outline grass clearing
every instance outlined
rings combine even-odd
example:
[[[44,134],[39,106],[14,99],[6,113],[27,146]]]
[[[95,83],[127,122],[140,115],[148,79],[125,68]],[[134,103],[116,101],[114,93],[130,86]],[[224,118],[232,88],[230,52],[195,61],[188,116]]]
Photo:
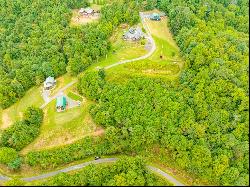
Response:
[[[79,95],[71,91],[66,95],[69,97],[74,100],[79,101],[83,101],[83,98]]]
[[[146,19],[146,23],[148,26],[157,47],[155,53],[147,59],[142,60],[134,62],[123,64],[110,69],[107,72],[107,80],[122,83],[126,82],[129,78],[135,77],[148,76],[154,78],[160,78],[170,80],[175,80],[178,78],[181,71],[184,65],[184,63],[180,56],[178,47],[173,39],[172,35],[168,28],[167,22],[167,18],[163,17],[161,21],[153,21],[149,19]]]
[[[128,28],[123,29],[120,27],[115,30],[114,33],[110,39],[110,41],[112,44],[112,48],[106,57],[102,58],[99,62],[91,65],[86,71],[92,71],[96,69],[96,67],[104,67],[123,60],[132,59],[145,55],[147,52],[145,49],[144,45],[142,45],[140,41],[138,42],[128,41],[124,41],[122,38],[123,33],[129,29],[129,26],[126,27]]]
[[[23,112],[30,106],[40,107],[44,102],[44,101],[41,95],[42,89],[42,84],[41,86],[37,86],[32,88],[26,92],[25,96],[16,103],[10,107],[4,110],[0,110],[0,129],[5,129],[12,125],[14,122],[22,119]],[[58,92],[59,90],[72,81],[76,79],[76,77],[73,77],[68,74],[65,74],[57,79],[57,83],[55,88],[51,91],[51,95],[52,95]]]
[[[7,128],[13,124],[14,122],[22,119],[23,112],[30,106],[32,105],[38,107],[43,104],[43,99],[41,96],[41,87],[34,87],[29,90],[28,90],[23,98],[16,103],[10,107],[6,109],[1,111],[0,114],[1,121],[0,125],[0,129],[4,129]]]
[[[70,25],[73,26],[77,26],[84,25],[89,23],[98,22],[98,21],[100,17],[101,16],[92,16],[88,17],[81,15],[79,15],[79,10],[81,9],[73,9],[72,11],[72,15]],[[102,5],[93,4],[92,3],[90,7],[94,10],[97,11],[101,10]]]
[[[36,140],[31,144],[22,150],[21,153],[24,154],[30,151],[46,149],[62,145],[69,144],[86,136],[93,135],[100,135],[104,132],[101,128],[96,126],[88,112],[90,106],[92,102],[88,101],[82,103],[80,107],[76,107],[71,109],[68,109],[65,111],[57,114],[55,106],[56,102],[54,99],[44,110],[45,114],[44,117],[44,121],[42,125],[40,134]]]

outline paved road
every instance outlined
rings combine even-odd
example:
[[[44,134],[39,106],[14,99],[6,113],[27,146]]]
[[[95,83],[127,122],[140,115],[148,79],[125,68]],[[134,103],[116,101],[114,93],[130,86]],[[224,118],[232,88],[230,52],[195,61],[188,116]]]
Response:
[[[37,176],[25,178],[20,178],[23,180],[28,182],[36,180],[38,180],[46,178],[57,175],[57,174],[61,173],[65,173],[67,172],[76,170],[81,169],[91,164],[92,164],[109,163],[114,162],[118,160],[117,158],[105,158],[107,159],[103,159],[91,161],[76,165],[65,168],[66,169],[59,170],[52,172]]]
[[[102,159],[86,162],[81,164],[75,165],[59,170],[36,176],[31,177],[21,178],[23,180],[27,182],[36,181],[34,180],[39,180],[54,176],[60,173],[65,173],[67,172],[76,170],[81,169],[91,164],[95,164],[110,163],[116,162],[119,159],[117,158],[104,158],[106,159]],[[168,180],[168,181],[172,183],[176,186],[186,186],[180,182],[170,175],[159,169],[152,166],[147,166],[148,169],[152,171],[157,173]],[[2,176],[0,176],[0,181],[6,181],[10,179],[10,178]]]
[[[171,182],[176,186],[185,186],[184,184],[180,182],[170,175],[166,173],[159,169],[152,166],[147,166],[147,168],[154,172],[158,173],[159,174],[165,178],[169,181]]]
[[[73,85],[78,81],[76,80],[73,81],[65,86],[66,87],[61,88],[57,93],[58,94],[56,94],[52,97],[48,98],[47,102],[44,103],[40,108],[42,109],[48,105],[49,103],[55,99],[57,99],[55,98],[62,94],[63,90],[64,91]]]
[[[145,20],[145,18],[147,18],[145,14],[141,12],[140,13],[141,22],[142,22],[144,28],[145,28],[147,34],[146,38],[148,41],[152,46],[151,50],[145,55],[134,59],[128,60],[126,60],[120,61],[111,65],[104,67],[104,69],[109,69],[116,66],[127,63],[141,60],[146,59],[152,55],[156,49],[156,45],[154,40],[152,36],[151,35],[150,29],[149,28]]]

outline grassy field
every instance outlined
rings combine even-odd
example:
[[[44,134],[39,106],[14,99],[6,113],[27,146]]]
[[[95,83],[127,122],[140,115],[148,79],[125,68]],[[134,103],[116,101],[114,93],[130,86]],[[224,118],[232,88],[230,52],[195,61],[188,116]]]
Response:
[[[112,48],[111,50],[106,57],[102,58],[99,62],[91,65],[86,71],[90,71],[95,70],[96,67],[104,67],[120,61],[123,60],[136,58],[142,56],[146,54],[147,52],[141,42],[124,41],[122,38],[123,33],[129,29],[129,27],[128,25],[126,29],[123,29],[120,27],[115,30],[114,33],[110,39],[110,41],[112,44]]]
[[[44,101],[41,95],[42,88],[42,84],[40,87],[34,87],[27,91],[24,97],[16,103],[10,107],[4,110],[0,111],[0,129],[4,129],[8,127],[16,121],[22,119],[23,112],[30,106],[32,105],[38,107],[40,107],[44,102]],[[76,79],[76,77],[72,77],[68,74],[65,74],[65,75],[58,78],[56,86],[51,93],[51,95],[55,94],[60,89],[75,79]]]
[[[41,96],[41,87],[34,87],[28,91],[27,92],[23,98],[16,103],[10,107],[0,112],[0,129],[4,129],[8,127],[14,122],[18,120],[22,119],[23,112],[30,106],[32,105],[38,107],[43,104],[43,99]]]
[[[40,134],[38,138],[31,144],[21,151],[22,155],[32,150],[40,150],[62,145],[69,144],[88,135],[97,135],[102,132],[100,128],[98,128],[92,120],[88,112],[91,101],[82,102],[82,106],[73,108],[57,114],[55,106],[56,101],[55,100],[49,104],[44,110],[45,114],[44,121],[42,125]]]
[[[79,95],[71,91],[66,95],[69,97],[74,100],[79,101],[83,101],[83,98]]]
[[[107,71],[108,79],[110,81],[121,82],[126,82],[126,80],[137,76],[141,76],[160,77],[164,79],[173,80],[179,77],[179,75],[184,65],[184,61],[181,58],[179,54],[179,50],[168,28],[167,22],[167,18],[165,17],[160,21],[152,21],[147,18],[146,22],[155,41],[157,48],[153,55],[147,59],[139,61],[129,63],[125,64],[112,68]]]

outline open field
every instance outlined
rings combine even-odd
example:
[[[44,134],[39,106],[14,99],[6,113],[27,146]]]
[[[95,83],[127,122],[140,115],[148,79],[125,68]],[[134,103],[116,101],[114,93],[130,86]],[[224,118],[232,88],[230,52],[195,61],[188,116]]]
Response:
[[[77,140],[89,135],[97,135],[102,134],[102,129],[98,128],[92,120],[88,112],[89,107],[91,103],[87,101],[82,103],[80,107],[73,108],[57,114],[55,107],[55,101],[52,101],[44,110],[45,114],[44,119],[39,137],[31,144],[21,151],[22,155],[32,150],[40,150],[62,145],[69,144]]]
[[[172,80],[178,78],[179,75],[184,65],[184,63],[179,54],[179,50],[168,28],[166,17],[165,17],[160,21],[152,21],[146,18],[146,22],[153,37],[155,41],[157,48],[153,55],[147,59],[129,63],[125,64],[112,68],[107,71],[108,79],[111,81],[126,82],[127,79],[137,76],[141,76],[160,77],[164,79]]]
[[[4,129],[8,127],[13,123],[18,120],[21,120],[22,118],[23,113],[28,107],[32,105],[38,107],[40,107],[44,102],[44,101],[41,95],[42,88],[42,84],[40,87],[34,87],[29,90],[22,99],[10,107],[4,110],[0,111],[0,129]],[[55,94],[60,89],[75,79],[76,79],[76,77],[72,77],[68,74],[65,74],[65,75],[58,78],[57,81],[56,87],[51,91],[51,95]]]
[[[48,105],[44,108],[44,121],[42,125],[39,137],[31,144],[24,149],[20,152],[24,154],[32,150],[40,150],[62,145],[69,144],[86,136],[92,135],[96,136],[100,135],[104,132],[101,128],[96,126],[88,112],[90,105],[93,103],[78,95],[76,85],[75,85],[65,90],[64,94],[71,96],[76,97],[80,100],[81,98],[81,106],[70,109],[60,113],[56,112],[56,100],[53,101]],[[76,99],[75,97],[71,99]]]
[[[107,66],[119,61],[127,59],[133,59],[144,55],[148,52],[145,49],[145,47],[142,43],[141,45],[141,41],[136,42],[128,41],[124,41],[122,38],[123,33],[129,29],[129,27],[128,25],[126,29],[123,29],[120,27],[114,31],[114,33],[110,39],[110,41],[112,44],[112,48],[106,57],[101,59],[98,63],[93,64],[85,71],[91,71],[96,69],[96,67],[102,67]]]
[[[27,91],[27,92],[23,98],[16,103],[10,107],[0,112],[0,129],[4,129],[8,127],[13,123],[18,120],[22,119],[23,112],[30,106],[32,105],[38,107],[43,104],[43,99],[41,96],[41,87],[34,87]]]

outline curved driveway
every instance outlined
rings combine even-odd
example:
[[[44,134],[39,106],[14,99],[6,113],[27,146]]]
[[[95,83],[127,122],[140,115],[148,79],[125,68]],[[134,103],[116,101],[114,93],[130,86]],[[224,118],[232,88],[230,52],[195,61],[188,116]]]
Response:
[[[149,28],[146,22],[145,23],[145,19],[147,16],[143,14],[145,13],[140,12],[140,16],[141,20],[142,23],[144,28],[145,28],[147,35],[145,38],[147,38],[148,41],[152,46],[149,52],[145,55],[134,59],[128,60],[124,60],[113,64],[108,66],[104,67],[104,69],[109,69],[115,66],[116,66],[127,63],[141,60],[146,59],[152,55],[156,49],[156,45],[154,40],[152,36],[151,35],[150,29]]]

